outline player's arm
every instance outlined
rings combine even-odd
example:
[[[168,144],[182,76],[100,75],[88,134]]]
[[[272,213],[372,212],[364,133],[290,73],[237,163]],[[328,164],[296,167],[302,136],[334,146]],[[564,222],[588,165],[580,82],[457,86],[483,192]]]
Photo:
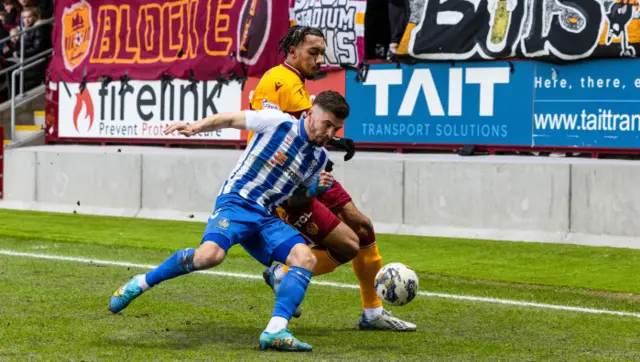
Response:
[[[309,204],[312,199],[323,193],[331,187],[333,183],[333,177],[331,173],[331,167],[326,167],[330,164],[334,164],[328,159],[328,154],[326,150],[323,149],[320,159],[320,166],[315,171],[312,176],[304,180],[300,188],[297,189],[289,199],[288,202],[292,207],[301,206]]]
[[[239,112],[228,112],[215,114],[190,124],[179,122],[173,123],[164,130],[165,135],[167,135],[177,131],[179,133],[186,136],[192,136],[199,133],[216,131],[225,128],[246,129],[246,117],[245,112],[241,111]]]
[[[323,170],[320,174],[311,185],[310,187],[301,187],[295,191],[288,201],[290,205],[294,207],[298,207],[306,205],[310,203],[312,199],[318,196],[330,188],[333,183],[333,177],[331,173]]]
[[[177,131],[179,133],[188,137],[203,132],[211,132],[226,128],[231,128],[243,130],[250,130],[260,133],[264,133],[275,127],[281,123],[290,119],[290,116],[282,112],[270,110],[252,111],[228,112],[215,114],[198,121],[191,124],[181,123],[183,122],[175,123],[166,128],[164,132],[167,135]]]

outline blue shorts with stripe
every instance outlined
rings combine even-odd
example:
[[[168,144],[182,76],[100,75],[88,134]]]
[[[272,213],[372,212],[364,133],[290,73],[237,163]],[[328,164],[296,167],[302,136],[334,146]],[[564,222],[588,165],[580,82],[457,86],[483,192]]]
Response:
[[[215,209],[207,223],[201,243],[208,241],[215,242],[226,251],[234,245],[239,244],[258,261],[266,266],[270,266],[273,261],[285,262],[291,248],[298,243],[305,243],[299,232],[276,216],[270,214],[259,205],[248,201],[235,193],[220,195],[216,200]]]

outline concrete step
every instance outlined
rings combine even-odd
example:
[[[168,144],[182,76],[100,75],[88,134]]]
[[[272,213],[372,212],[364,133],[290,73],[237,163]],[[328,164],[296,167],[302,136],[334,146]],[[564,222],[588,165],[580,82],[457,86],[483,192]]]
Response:
[[[45,108],[45,85],[42,85],[26,92],[25,93],[25,97],[30,97],[39,94],[36,98],[20,106],[16,110],[16,125],[31,125],[38,124],[40,121],[42,126],[44,123],[44,112],[41,111]],[[0,126],[4,127],[6,139],[12,139],[10,126],[11,126],[11,100],[0,103]]]
[[[45,111],[33,111],[33,125],[16,125],[16,136],[13,140],[14,144],[16,142],[28,140],[33,139],[34,136],[44,129],[45,123]],[[3,145],[6,146],[12,144],[12,140],[3,140]]]
[[[42,130],[42,127],[37,125],[18,125],[20,126],[16,126],[16,136],[14,140],[15,141],[21,141],[26,139]]]

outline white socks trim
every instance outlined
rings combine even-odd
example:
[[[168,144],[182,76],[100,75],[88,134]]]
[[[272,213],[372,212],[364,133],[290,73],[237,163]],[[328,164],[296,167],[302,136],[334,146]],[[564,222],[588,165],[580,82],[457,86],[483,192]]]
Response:
[[[382,306],[374,308],[364,308],[363,311],[364,309],[365,318],[370,320],[382,314],[383,310],[384,310]]]
[[[275,333],[285,328],[287,328],[288,324],[288,320],[282,317],[276,316],[277,317],[272,317],[270,321],[265,330],[268,333]]]
[[[146,281],[146,275],[143,274],[143,275],[137,278],[138,284],[143,291],[145,291],[149,289],[150,288]]]
[[[284,265],[281,265],[281,266],[275,269],[274,272],[275,281],[279,283],[281,281],[285,274],[283,268],[284,270]]]

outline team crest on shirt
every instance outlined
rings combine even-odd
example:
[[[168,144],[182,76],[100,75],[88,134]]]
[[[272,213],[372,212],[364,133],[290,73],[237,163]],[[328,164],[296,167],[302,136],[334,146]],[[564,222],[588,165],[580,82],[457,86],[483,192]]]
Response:
[[[263,109],[280,110],[280,107],[276,104],[269,102],[265,99],[262,102],[262,107]]]
[[[312,222],[308,224],[307,223],[305,230],[306,228],[306,232],[311,235],[315,235],[318,233],[319,229],[317,224]]]
[[[223,218],[219,220],[217,224],[218,224],[218,227],[225,229],[227,229],[229,226],[230,225],[228,220],[227,218]]]

